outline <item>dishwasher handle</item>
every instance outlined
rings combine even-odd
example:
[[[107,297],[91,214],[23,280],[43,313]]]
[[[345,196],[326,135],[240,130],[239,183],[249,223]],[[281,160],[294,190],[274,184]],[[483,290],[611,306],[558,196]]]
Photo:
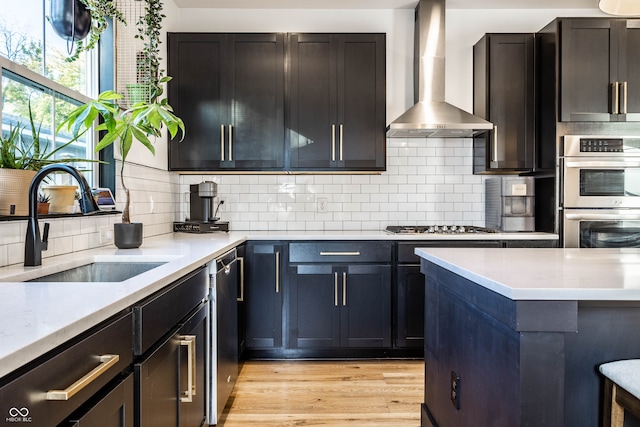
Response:
[[[232,265],[238,260],[237,253],[237,249],[234,248],[216,259],[215,263],[216,267],[216,273],[218,274],[224,272],[224,274],[229,274]]]

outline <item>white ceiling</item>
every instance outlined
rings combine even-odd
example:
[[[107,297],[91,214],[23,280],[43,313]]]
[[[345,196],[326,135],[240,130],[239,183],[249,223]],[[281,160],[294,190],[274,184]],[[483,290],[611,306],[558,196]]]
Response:
[[[262,9],[401,9],[414,8],[418,0],[174,0],[178,7],[189,8]],[[597,8],[598,0],[447,0],[447,8],[454,9],[587,9]]]

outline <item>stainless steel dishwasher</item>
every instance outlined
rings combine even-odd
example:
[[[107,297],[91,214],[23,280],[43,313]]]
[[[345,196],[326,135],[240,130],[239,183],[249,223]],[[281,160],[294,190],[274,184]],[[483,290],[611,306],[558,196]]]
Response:
[[[210,269],[210,310],[210,344],[211,351],[210,358],[211,363],[209,388],[210,392],[209,423],[213,425],[218,422],[237,379],[238,375],[238,286],[243,286],[240,282],[242,257],[239,257],[235,248],[211,262]]]

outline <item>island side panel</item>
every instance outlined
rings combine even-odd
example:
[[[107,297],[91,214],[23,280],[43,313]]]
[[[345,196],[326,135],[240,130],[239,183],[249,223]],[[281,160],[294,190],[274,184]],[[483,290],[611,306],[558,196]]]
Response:
[[[568,331],[575,332],[576,318],[576,303],[569,301],[564,303],[535,301],[529,306],[523,301],[513,301],[423,259],[421,269],[425,276],[425,409],[431,419],[423,417],[422,426],[473,426],[484,425],[512,427],[517,426],[564,426],[564,334]],[[451,371],[459,376],[459,410],[451,401]],[[535,313],[549,320],[534,322]],[[534,330],[536,325],[542,330]]]

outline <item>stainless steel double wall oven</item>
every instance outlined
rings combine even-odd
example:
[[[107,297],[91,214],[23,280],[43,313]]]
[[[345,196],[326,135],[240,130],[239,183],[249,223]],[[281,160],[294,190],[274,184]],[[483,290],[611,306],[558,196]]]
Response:
[[[596,248],[627,247],[640,247],[640,137],[622,137],[566,135],[563,139],[563,145],[558,165],[560,174],[560,216],[562,220],[562,231],[564,247]]]

